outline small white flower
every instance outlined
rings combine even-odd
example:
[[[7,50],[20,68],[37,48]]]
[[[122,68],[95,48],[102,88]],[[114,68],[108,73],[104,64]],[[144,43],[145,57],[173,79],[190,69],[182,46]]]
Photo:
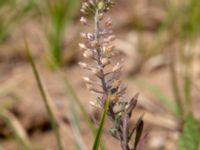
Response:
[[[93,56],[93,52],[92,51],[88,49],[89,50],[86,50],[83,54],[84,57],[87,58],[92,58]]]
[[[88,25],[88,22],[86,18],[85,17],[81,17],[80,22],[84,25]]]
[[[84,50],[88,49],[87,48],[85,44],[81,43],[79,43],[79,47]]]

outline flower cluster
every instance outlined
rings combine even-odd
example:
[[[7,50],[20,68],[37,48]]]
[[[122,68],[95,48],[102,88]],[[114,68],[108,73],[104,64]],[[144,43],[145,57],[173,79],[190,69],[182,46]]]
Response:
[[[81,10],[83,14],[80,20],[82,24],[89,27],[90,26],[87,20],[86,16],[91,15],[94,17],[94,26],[93,31],[89,32],[84,32],[80,34],[83,40],[83,43],[79,43],[79,47],[83,52],[83,56],[86,58],[87,62],[80,62],[79,65],[83,68],[90,71],[92,75],[89,77],[83,77],[87,87],[90,91],[96,95],[96,100],[91,102],[92,105],[99,109],[104,109],[105,103],[109,96],[110,100],[108,114],[107,114],[113,123],[114,127],[110,130],[113,137],[117,139],[121,142],[121,146],[123,150],[131,150],[129,143],[133,134],[137,127],[142,127],[143,123],[141,119],[139,119],[134,128],[130,130],[128,123],[131,117],[132,112],[136,105],[137,101],[137,96],[128,102],[124,100],[124,96],[126,92],[127,86],[121,82],[120,75],[122,67],[122,61],[114,63],[114,57],[116,53],[114,45],[112,44],[116,37],[111,29],[112,25],[112,21],[111,18],[105,18],[106,14],[112,7],[114,3],[110,0],[88,0],[83,3]]]
[[[85,14],[91,10],[96,11],[94,15],[95,19],[95,29],[93,33],[81,33],[81,37],[84,39],[84,43],[79,43],[79,47],[83,50],[83,56],[87,59],[93,60],[88,63],[79,62],[80,66],[91,71],[97,78],[96,80],[93,80],[88,77],[83,78],[89,90],[98,95],[98,99],[95,105],[99,107],[99,106],[103,108],[105,100],[110,93],[112,105],[115,105],[125,93],[126,89],[126,86],[122,84],[120,79],[119,79],[122,66],[121,62],[116,63],[110,70],[105,68],[112,64],[112,59],[115,54],[114,47],[112,43],[115,39],[115,35],[113,35],[111,28],[112,24],[112,20],[109,18],[104,20],[104,16],[107,11],[110,7],[112,3],[109,1],[103,1],[91,0],[88,2],[84,2],[81,11]],[[84,25],[88,25],[87,19],[82,16],[81,21]]]
[[[94,15],[96,11],[97,8],[99,12],[105,12],[109,10],[113,5],[114,3],[110,0],[100,0],[102,1],[96,0],[88,0],[88,1],[83,3],[82,6],[81,11],[84,15],[88,15],[92,14]]]

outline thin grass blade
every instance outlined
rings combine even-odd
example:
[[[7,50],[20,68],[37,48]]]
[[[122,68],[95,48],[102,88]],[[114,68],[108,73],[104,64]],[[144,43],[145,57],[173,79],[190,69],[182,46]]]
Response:
[[[57,143],[59,150],[63,150],[63,148],[60,135],[58,126],[57,125],[56,117],[55,116],[53,112],[52,105],[50,104],[50,100],[49,100],[46,92],[43,85],[39,75],[38,71],[34,62],[31,54],[29,49],[27,41],[25,41],[25,48],[28,58],[29,61],[31,65],[36,81],[41,95],[43,100],[48,114],[51,122],[51,125],[54,131],[57,142]]]
[[[6,123],[12,130],[15,135],[16,138],[18,142],[22,148],[24,150],[29,150],[29,148],[30,142],[26,133],[24,129],[16,117],[8,111],[4,109],[0,109],[0,118],[4,118],[3,119]]]
[[[102,134],[105,121],[107,112],[108,112],[110,100],[110,96],[108,96],[108,97],[105,104],[103,113],[101,119],[98,130],[96,135],[95,142],[94,142],[92,150],[98,150],[99,148],[101,138]]]

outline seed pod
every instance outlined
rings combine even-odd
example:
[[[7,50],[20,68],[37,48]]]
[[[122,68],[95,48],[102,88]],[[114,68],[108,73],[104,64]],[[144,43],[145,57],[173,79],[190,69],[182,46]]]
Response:
[[[93,105],[92,106],[97,108],[100,109],[101,109],[101,106],[96,102],[92,101],[88,102],[91,104],[89,105]]]

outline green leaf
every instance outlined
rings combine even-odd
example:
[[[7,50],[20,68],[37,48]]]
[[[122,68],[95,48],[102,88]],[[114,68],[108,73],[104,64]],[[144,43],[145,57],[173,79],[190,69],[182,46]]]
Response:
[[[106,104],[105,104],[103,113],[101,119],[99,127],[97,133],[94,144],[93,143],[93,147],[92,150],[98,150],[100,143],[102,133],[104,124],[105,122],[106,115],[109,108],[110,98],[110,97],[109,95],[106,101]]]
[[[183,129],[183,132],[181,136],[180,137],[178,144],[178,150],[198,150],[199,145],[200,141],[200,134],[198,128],[198,124],[196,120],[194,118],[192,114],[189,114],[186,118]]]

